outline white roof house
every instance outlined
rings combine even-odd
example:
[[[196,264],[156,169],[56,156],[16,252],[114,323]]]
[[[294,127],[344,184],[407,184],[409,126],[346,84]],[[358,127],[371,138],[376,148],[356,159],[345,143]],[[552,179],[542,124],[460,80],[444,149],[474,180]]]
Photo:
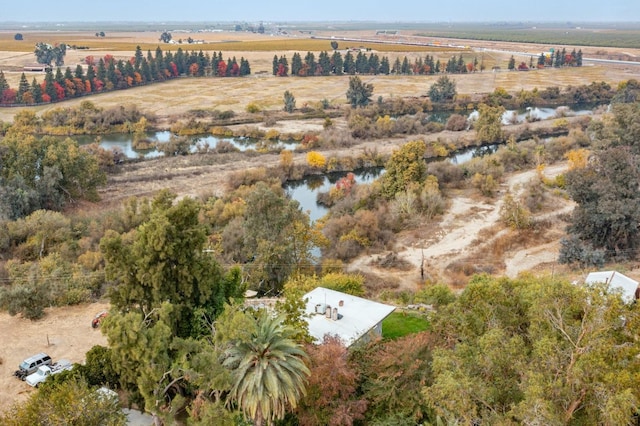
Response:
[[[318,287],[302,297],[307,300],[305,313],[309,316],[306,320],[309,326],[309,333],[314,338],[316,343],[321,343],[327,334],[338,336],[348,348],[357,341],[366,342],[373,336],[380,336],[382,332],[382,320],[395,310],[395,307],[322,287]]]
[[[630,303],[636,299],[636,293],[639,283],[636,281],[616,271],[602,271],[598,272],[593,272],[588,274],[585,280],[585,284],[602,283],[607,284],[610,290],[618,290],[622,292],[622,297],[625,302]]]

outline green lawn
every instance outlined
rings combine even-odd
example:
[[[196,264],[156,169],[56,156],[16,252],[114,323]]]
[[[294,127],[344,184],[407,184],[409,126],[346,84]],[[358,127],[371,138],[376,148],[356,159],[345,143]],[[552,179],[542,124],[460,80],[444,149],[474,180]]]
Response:
[[[430,325],[427,319],[422,315],[414,313],[398,312],[393,312],[382,322],[382,330],[383,338],[388,339],[394,339],[427,330]]]

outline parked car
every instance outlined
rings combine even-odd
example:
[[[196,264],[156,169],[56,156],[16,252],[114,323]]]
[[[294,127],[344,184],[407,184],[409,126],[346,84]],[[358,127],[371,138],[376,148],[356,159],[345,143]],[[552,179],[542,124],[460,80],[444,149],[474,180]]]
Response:
[[[45,353],[40,353],[25,359],[19,366],[19,369],[14,372],[14,376],[15,376],[23,380],[29,375],[35,372],[41,366],[47,366],[52,364],[52,358]]]
[[[98,313],[97,313],[93,319],[91,323],[92,328],[98,328],[103,318],[104,318],[108,315],[108,311],[102,311]]]
[[[49,365],[43,365],[39,367],[34,373],[25,378],[26,383],[33,387],[37,387],[41,383],[45,381],[49,376],[61,373],[61,372],[73,369],[73,364],[68,360],[63,359],[56,363]]]

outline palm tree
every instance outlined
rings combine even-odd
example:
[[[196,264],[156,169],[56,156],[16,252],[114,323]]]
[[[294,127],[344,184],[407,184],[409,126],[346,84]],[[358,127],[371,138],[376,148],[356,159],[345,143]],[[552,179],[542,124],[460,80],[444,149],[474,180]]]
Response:
[[[270,424],[273,420],[283,418],[288,406],[295,409],[300,398],[306,394],[306,379],[310,373],[304,361],[308,357],[300,346],[291,338],[296,332],[293,328],[285,324],[283,316],[274,317],[265,310],[257,320],[256,328],[248,341],[240,341],[226,351],[225,366],[231,369],[233,386],[231,390],[231,398],[237,402],[246,417],[251,418],[257,426],[263,425],[265,421]]]

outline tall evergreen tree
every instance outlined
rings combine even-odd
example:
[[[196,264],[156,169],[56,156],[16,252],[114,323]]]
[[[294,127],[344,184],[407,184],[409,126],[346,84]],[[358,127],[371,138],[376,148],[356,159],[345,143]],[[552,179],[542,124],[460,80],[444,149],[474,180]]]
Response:
[[[90,90],[91,91],[95,90],[95,84],[94,80],[96,79],[95,67],[92,65],[87,66],[86,80],[89,84]]]
[[[363,52],[359,52],[357,56],[356,57],[355,64],[356,72],[359,74],[368,74],[369,72],[369,65],[368,60],[366,56]]]
[[[249,75],[251,74],[251,70],[249,61],[241,57],[240,64],[240,76],[244,76]],[[286,64],[286,56],[282,59],[284,60],[283,64]],[[288,68],[286,65],[284,67]]]
[[[131,80],[135,81],[134,78],[135,70],[133,65],[130,61],[126,61],[124,64],[124,75],[128,78],[133,79]]]
[[[97,70],[97,79],[103,82],[104,83],[106,83],[107,79],[107,69],[104,60],[101,58],[98,63]]]
[[[579,49],[576,54],[576,58],[575,56],[576,62],[576,66],[581,67],[583,64],[583,54],[581,49]]]
[[[56,71],[55,78],[55,82],[56,82],[63,87],[64,87],[65,83],[65,78],[60,67],[58,67]]]
[[[74,77],[83,80],[85,79],[83,67],[79,64],[76,67],[74,74]]]
[[[112,291],[111,302],[114,307],[122,312],[135,311],[147,314],[167,301],[173,306],[178,336],[183,337],[193,336],[199,329],[194,325],[202,319],[196,316],[204,314],[211,320],[220,314],[230,299],[240,297],[242,293],[238,275],[229,281],[224,277],[222,269],[204,249],[207,240],[205,226],[198,221],[200,206],[196,201],[186,198],[174,204],[175,195],[164,191],[153,200],[153,210],[148,221],[139,226],[134,238],[129,239],[114,232],[108,232],[99,244],[105,259],[107,275],[116,285]]]
[[[375,75],[379,74],[380,72],[380,62],[379,58],[376,54],[372,53],[371,53],[368,60],[368,64],[369,72]]]
[[[344,64],[342,56],[340,52],[336,50],[332,55],[331,60],[332,68],[332,72],[337,75],[343,75],[344,71]]]
[[[304,67],[307,71],[307,75],[313,75],[315,72],[317,63],[316,65],[315,55],[312,52],[308,51],[304,59]]]
[[[318,60],[318,67],[319,65],[321,75],[326,76],[330,74],[331,72],[331,60],[327,52],[326,51],[322,51],[319,55]]]
[[[21,76],[19,83],[18,89],[16,95],[16,102],[20,104],[25,102],[24,97],[25,94],[30,92],[30,86],[28,81],[24,73],[22,73]]]
[[[177,67],[179,75],[180,74],[181,75],[185,74],[187,69],[186,64],[186,59],[185,54],[182,48],[178,48],[178,49],[174,57],[174,61]],[[217,69],[217,62],[216,62],[214,67],[212,68]],[[214,52],[214,60],[216,60],[217,56]]]
[[[348,90],[346,94],[347,99],[353,108],[367,106],[371,101],[371,97],[374,89],[372,84],[363,83],[359,77],[355,76],[349,78],[349,86]]]
[[[408,75],[410,72],[410,68],[408,60],[409,59],[405,56],[402,62],[400,73],[404,75]]]
[[[356,72],[356,68],[355,61],[351,52],[349,51],[345,54],[344,61],[344,73],[350,75],[354,75]]]
[[[57,99],[57,92],[56,92],[54,83],[55,81],[52,70],[48,68],[45,74],[45,91],[44,89],[45,94],[49,97],[51,101],[56,101]]]
[[[106,78],[107,81],[104,83],[108,82],[112,85],[111,89],[118,87],[117,86],[118,80],[118,74],[117,76],[116,70],[115,61],[110,61],[107,67]]]
[[[302,60],[301,55],[297,52],[295,52],[292,57],[291,68],[291,74],[295,76],[298,76],[302,68]]]
[[[146,82],[150,82],[153,80],[153,76],[148,61],[144,58],[141,65],[141,73],[144,81]]]
[[[71,81],[74,77],[74,75],[71,70],[70,67],[66,67],[64,74],[64,80],[68,80]]]
[[[4,90],[9,89],[9,85],[2,70],[0,70],[0,96]]]
[[[399,57],[396,57],[396,59],[392,68],[392,73],[397,75],[400,74],[402,65]]]
[[[138,70],[140,69],[144,56],[140,46],[136,46],[136,50],[134,55],[134,59],[135,69]]]
[[[35,77],[34,77],[32,81],[30,90],[34,101],[36,103],[42,103],[43,101],[42,94],[42,90]],[[0,92],[1,94],[1,89]]]
[[[385,56],[381,58],[380,64],[379,73],[384,75],[388,75],[390,72],[390,65],[388,57]]]

